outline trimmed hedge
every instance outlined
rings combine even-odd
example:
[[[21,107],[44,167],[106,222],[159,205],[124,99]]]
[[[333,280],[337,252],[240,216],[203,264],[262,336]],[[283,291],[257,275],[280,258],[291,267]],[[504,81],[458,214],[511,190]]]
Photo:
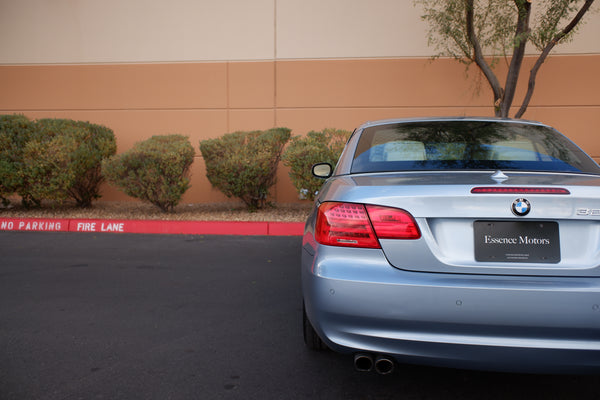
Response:
[[[3,203],[7,203],[6,196],[15,193],[21,196],[22,202],[25,206],[40,206],[43,200],[52,200],[61,201],[69,197],[73,198],[80,207],[90,206],[92,201],[100,197],[99,188],[103,180],[100,171],[101,160],[116,153],[116,142],[113,132],[108,128],[86,122],[63,119],[44,119],[34,122],[21,115],[5,115],[0,117],[0,183]]]
[[[100,186],[103,182],[104,178],[101,173],[101,161],[112,156],[116,153],[116,141],[113,131],[106,127],[87,122],[62,119],[43,119],[37,121],[40,129],[41,141],[48,141],[49,146],[55,146],[61,142],[69,157],[66,163],[66,171],[70,176],[61,178],[64,182],[67,196],[75,200],[78,206],[89,207],[93,200],[100,198]],[[55,159],[53,161],[60,164],[61,160]],[[63,137],[57,141],[57,137]]]
[[[181,198],[190,186],[190,168],[194,159],[194,150],[187,137],[180,135],[163,135],[161,136],[154,136],[142,142],[135,144],[133,148],[119,155],[114,156],[102,163],[102,170],[108,181],[120,188],[128,195],[151,203],[165,212],[170,212],[180,202]]]
[[[321,162],[327,162],[335,166],[347,141],[351,134],[349,131],[333,129],[325,129],[322,131],[312,131],[303,137],[297,136],[292,139],[283,154],[282,159],[284,165],[290,167],[289,175],[293,183],[299,194],[299,199],[307,199],[314,200],[316,194],[322,185],[324,181],[312,176],[312,165]]]
[[[24,162],[23,158],[24,150],[26,144],[34,134],[37,128],[35,123],[23,115],[0,115],[0,201],[6,206],[10,203],[8,197],[17,191],[22,185],[22,172]]]
[[[137,144],[129,151],[115,157],[116,141],[113,131],[106,127],[86,122],[63,119],[43,119],[33,122],[23,115],[0,115],[0,201],[7,206],[9,195],[18,194],[25,206],[41,205],[43,200],[61,201],[70,197],[81,207],[86,207],[100,197],[100,187],[105,178],[131,196],[155,205],[164,211],[172,211],[190,186],[190,170],[194,157],[194,150],[187,137],[180,135],[155,136]],[[329,128],[319,132],[312,131],[303,137],[294,137],[283,153],[283,149],[290,139],[292,130],[285,128],[275,128],[263,131],[242,131],[224,135],[219,138],[200,141],[200,149],[206,165],[206,174],[212,186],[220,190],[227,196],[241,199],[251,211],[269,206],[269,191],[276,181],[276,171],[280,160],[290,168],[290,177],[301,198],[313,199],[323,182],[311,176],[311,166],[318,162],[336,163],[351,132]]]
[[[70,136],[59,135],[52,137],[45,137],[37,135],[25,145],[23,158],[24,164],[21,171],[22,179],[22,186],[16,191],[22,198],[22,204],[28,207],[41,205],[42,200],[64,201],[68,196],[68,191],[75,181],[75,172],[71,165],[70,153],[76,150],[76,144]]]
[[[270,188],[276,183],[276,171],[283,148],[290,138],[291,130],[287,128],[275,128],[264,131],[238,132],[226,134],[220,138],[200,141],[200,149],[206,165],[206,175],[213,187],[217,188],[228,197],[235,197],[241,199],[250,210],[262,209],[269,204],[268,197]]]

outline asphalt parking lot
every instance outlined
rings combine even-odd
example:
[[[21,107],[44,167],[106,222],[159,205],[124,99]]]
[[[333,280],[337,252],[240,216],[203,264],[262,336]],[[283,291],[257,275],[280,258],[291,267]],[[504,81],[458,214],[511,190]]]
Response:
[[[351,358],[329,352],[317,353],[306,350],[302,342],[299,273],[300,237],[156,235],[26,232],[0,232],[0,399],[443,399],[506,399],[510,398],[591,399],[600,397],[599,376],[555,376],[485,373],[410,366],[401,366],[390,376],[354,372]]]

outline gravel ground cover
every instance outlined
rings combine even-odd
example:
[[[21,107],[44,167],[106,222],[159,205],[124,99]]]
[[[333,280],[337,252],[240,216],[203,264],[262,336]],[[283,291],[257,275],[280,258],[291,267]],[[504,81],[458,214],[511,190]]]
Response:
[[[13,207],[0,209],[0,218],[54,218],[97,219],[178,220],[207,221],[258,221],[281,222],[304,222],[309,214],[311,203],[286,204],[277,204],[266,209],[250,212],[240,203],[198,204],[179,204],[172,213],[164,213],[154,206],[150,204],[138,202],[111,202],[99,201],[94,203],[92,207],[83,209],[69,203],[59,204],[45,204],[40,208],[26,209],[20,206],[18,202],[13,202]]]

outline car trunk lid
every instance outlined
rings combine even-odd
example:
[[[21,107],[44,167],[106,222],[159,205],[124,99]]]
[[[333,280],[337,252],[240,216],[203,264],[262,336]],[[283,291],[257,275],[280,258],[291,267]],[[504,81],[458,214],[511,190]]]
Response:
[[[423,236],[417,240],[400,240],[380,239],[381,246],[390,263],[395,267],[408,270],[429,272],[516,275],[600,276],[600,199],[597,194],[600,186],[600,178],[592,175],[545,173],[514,173],[503,171],[478,171],[474,172],[438,172],[367,174],[337,178],[325,187],[329,198],[333,197],[341,201],[366,203],[405,209],[416,219]],[[520,189],[558,188],[565,189],[567,194],[523,193]],[[516,188],[512,191],[471,193],[477,187],[496,188]],[[524,211],[528,208],[528,212],[521,215],[515,209]]]

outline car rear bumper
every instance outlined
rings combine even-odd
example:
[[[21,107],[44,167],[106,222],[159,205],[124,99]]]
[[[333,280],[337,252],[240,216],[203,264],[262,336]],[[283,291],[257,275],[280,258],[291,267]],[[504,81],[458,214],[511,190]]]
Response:
[[[525,277],[443,274],[403,271],[390,266],[380,250],[360,249],[342,249],[319,245],[314,257],[304,250],[302,265],[303,294],[308,318],[327,345],[338,352],[366,352],[391,356],[402,362],[454,367],[512,371],[573,373],[587,371],[600,371],[600,278]]]

